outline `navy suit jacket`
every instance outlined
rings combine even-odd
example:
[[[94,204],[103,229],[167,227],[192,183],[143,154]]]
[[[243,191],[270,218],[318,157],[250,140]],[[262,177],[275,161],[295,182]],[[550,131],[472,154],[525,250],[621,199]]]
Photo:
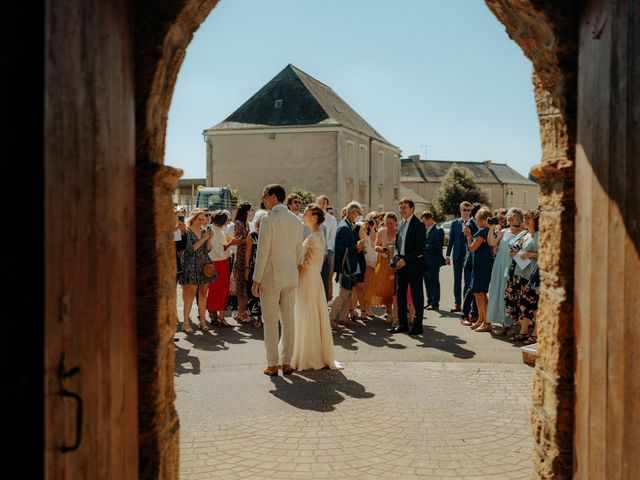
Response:
[[[448,245],[447,246],[446,256],[451,258],[453,262],[465,260],[468,248],[466,239],[462,231],[463,225],[462,219],[458,218],[452,222],[450,228]],[[450,254],[453,249],[453,256]]]
[[[427,268],[431,270],[439,269],[442,265],[442,251],[444,240],[444,230],[434,225],[426,235],[425,255],[426,255]]]
[[[424,253],[426,233],[426,226],[414,215],[412,215],[407,226],[405,226],[406,231],[405,236],[405,248],[403,258],[407,265],[397,272],[401,272],[406,269],[411,270],[415,269],[422,270],[426,268]],[[396,250],[400,254],[400,242],[401,238],[398,233],[396,241]]]
[[[339,222],[336,232],[334,252],[334,272],[338,273],[342,273],[342,266],[345,250],[348,250],[348,254],[350,273],[354,273],[357,268],[358,258],[358,254],[356,246],[358,238],[348,219],[345,218]]]

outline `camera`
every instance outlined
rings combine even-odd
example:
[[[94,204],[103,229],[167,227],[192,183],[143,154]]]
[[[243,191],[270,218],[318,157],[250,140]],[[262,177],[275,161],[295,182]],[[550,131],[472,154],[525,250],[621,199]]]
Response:
[[[394,270],[398,267],[397,266],[398,263],[401,259],[400,255],[397,254],[393,256],[389,262],[389,267]]]
[[[490,217],[487,219],[487,223],[490,225],[499,225],[499,218],[497,217]]]
[[[178,221],[184,223],[185,219],[185,217],[183,216],[179,216],[178,219]]]
[[[373,226],[375,225],[375,221],[373,219],[369,219],[367,223],[369,226]]]

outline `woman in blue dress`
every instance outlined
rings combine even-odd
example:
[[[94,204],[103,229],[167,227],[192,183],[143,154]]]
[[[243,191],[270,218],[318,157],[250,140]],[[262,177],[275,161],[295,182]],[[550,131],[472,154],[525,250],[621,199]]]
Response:
[[[487,240],[489,233],[488,219],[491,215],[491,210],[487,207],[482,207],[476,214],[475,219],[480,229],[472,236],[469,228],[465,226],[463,232],[467,239],[469,250],[473,255],[473,267],[471,283],[471,291],[474,295],[478,309],[478,321],[469,327],[477,332],[490,332],[492,328],[491,324],[487,322],[487,293],[489,289],[493,259],[493,251]]]
[[[487,322],[498,327],[493,332],[494,335],[499,336],[503,335],[511,328],[513,321],[505,314],[505,302],[504,297],[507,281],[509,268],[512,261],[509,255],[509,242],[523,231],[523,215],[520,209],[513,207],[508,210],[506,214],[506,220],[508,228],[501,229],[498,225],[494,231],[490,231],[487,239],[490,246],[494,247],[497,246],[497,252],[494,260],[488,294]]]

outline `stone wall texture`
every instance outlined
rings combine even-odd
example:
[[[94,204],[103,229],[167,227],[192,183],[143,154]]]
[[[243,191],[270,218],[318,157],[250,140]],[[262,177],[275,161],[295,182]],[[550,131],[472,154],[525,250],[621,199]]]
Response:
[[[542,160],[532,171],[541,184],[540,205],[542,209],[540,225],[540,242],[541,294],[537,317],[538,349],[539,355],[535,369],[532,418],[535,446],[534,454],[535,478],[571,478],[573,454],[575,339],[573,322],[575,192],[575,161],[578,31],[579,12],[575,2],[562,1],[486,0],[488,6],[505,26],[509,35],[521,48],[534,65],[533,81],[542,142]]]

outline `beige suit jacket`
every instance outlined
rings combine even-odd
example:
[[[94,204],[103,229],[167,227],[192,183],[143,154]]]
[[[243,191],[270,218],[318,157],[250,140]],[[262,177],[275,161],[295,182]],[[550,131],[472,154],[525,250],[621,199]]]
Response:
[[[280,204],[273,207],[272,211],[261,221],[260,226],[257,255],[253,278],[254,282],[258,282],[269,290],[278,290],[289,287],[294,287],[298,285],[298,265],[302,264],[303,258],[303,226],[299,219],[288,210],[286,206]]]

